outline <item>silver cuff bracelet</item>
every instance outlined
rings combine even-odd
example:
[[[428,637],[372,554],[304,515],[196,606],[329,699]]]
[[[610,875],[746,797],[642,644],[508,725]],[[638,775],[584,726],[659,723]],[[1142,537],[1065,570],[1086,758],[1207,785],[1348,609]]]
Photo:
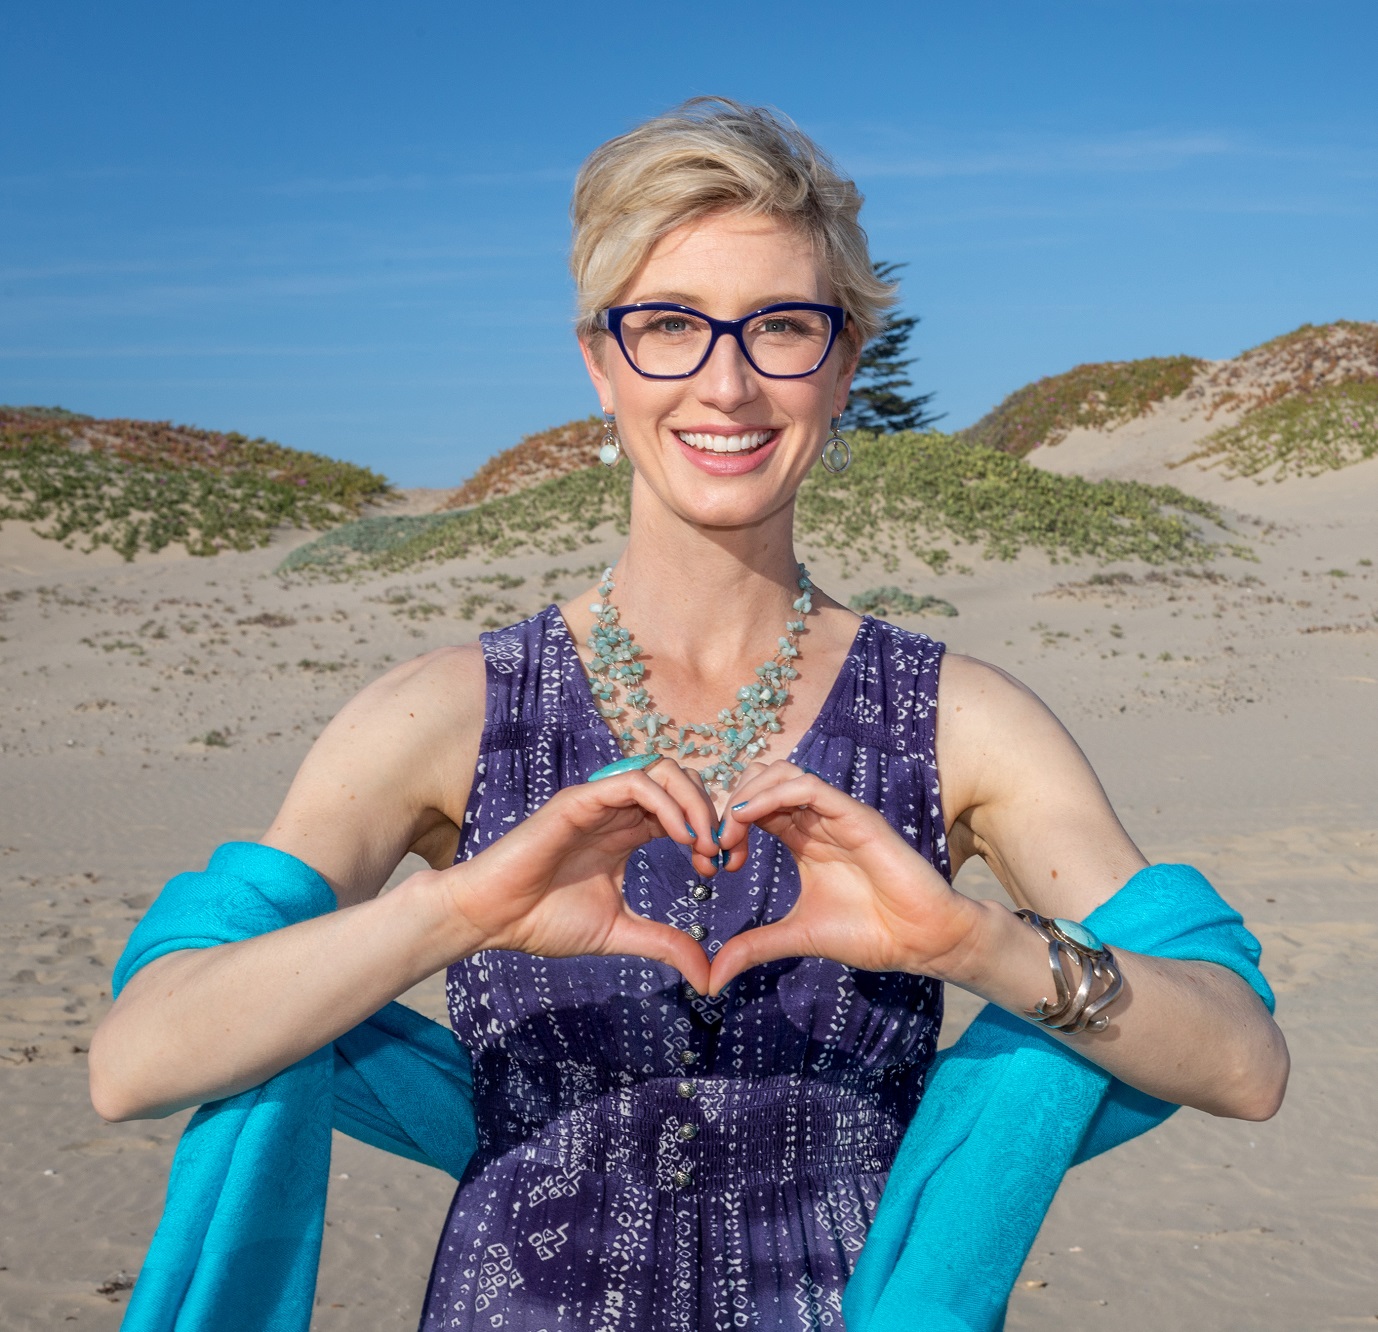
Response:
[[[1103,1031],[1110,1021],[1106,1011],[1120,995],[1124,983],[1110,949],[1091,931],[1079,923],[1061,918],[1046,918],[1029,909],[1022,909],[1014,913],[1029,924],[1048,946],[1049,961],[1057,999],[1053,1003],[1045,996],[1026,1016],[1039,1025],[1071,1034],[1087,1031]],[[1079,980],[1074,990],[1064,968],[1064,957],[1069,954],[1076,957],[1079,969]],[[1103,982],[1103,987],[1093,1000],[1091,993],[1097,981]]]

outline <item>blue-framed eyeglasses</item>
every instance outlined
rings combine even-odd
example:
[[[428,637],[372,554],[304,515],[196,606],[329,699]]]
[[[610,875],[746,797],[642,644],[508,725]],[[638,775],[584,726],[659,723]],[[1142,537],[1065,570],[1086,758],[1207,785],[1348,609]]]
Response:
[[[816,372],[824,363],[845,323],[845,311],[839,306],[791,301],[769,305],[734,320],[718,320],[691,307],[669,302],[645,302],[608,308],[600,313],[599,322],[616,340],[630,366],[643,377],[668,380],[690,378],[703,368],[720,337],[729,336],[737,341],[747,361],[756,372],[768,378],[803,378]]]

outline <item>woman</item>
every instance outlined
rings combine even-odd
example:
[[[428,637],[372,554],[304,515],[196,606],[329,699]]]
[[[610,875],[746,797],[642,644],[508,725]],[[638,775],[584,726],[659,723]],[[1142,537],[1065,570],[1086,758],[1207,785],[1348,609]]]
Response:
[[[439,1242],[424,1327],[814,1327],[832,1321],[935,1049],[945,981],[1034,1020],[1116,1077],[1154,1096],[1224,1115],[1262,1119],[1276,1112],[1288,1074],[1285,1043],[1252,989],[1223,967],[1105,951],[1043,918],[1082,919],[1144,866],[1077,746],[1037,698],[1002,671],[850,610],[813,588],[793,553],[793,499],[822,453],[833,471],[849,457],[835,432],[863,342],[877,330],[890,292],[872,277],[855,189],[805,137],[766,113],[723,100],[696,100],[603,146],[583,168],[573,202],[580,347],[610,426],[602,460],[626,455],[635,475],[628,546],[598,589],[475,644],[438,651],[388,673],[346,706],[313,747],[264,841],[318,869],[338,895],[340,911],[250,940],[160,957],[129,982],[91,1047],[92,1099],[107,1119],[155,1116],[252,1087],[346,1031],[424,977],[448,966],[451,1018],[473,1061],[480,1143]],[[981,855],[1031,919],[952,891],[950,877],[968,856]],[[379,889],[408,850],[433,865],[381,898]]]

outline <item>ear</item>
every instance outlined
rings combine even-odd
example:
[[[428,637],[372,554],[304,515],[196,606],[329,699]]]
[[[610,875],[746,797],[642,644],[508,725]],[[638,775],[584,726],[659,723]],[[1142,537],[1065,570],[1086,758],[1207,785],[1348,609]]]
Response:
[[[858,368],[861,351],[859,347],[854,351],[847,351],[841,361],[834,394],[833,416],[837,417],[842,415],[845,408],[853,380]]]
[[[613,402],[610,381],[601,361],[601,353],[606,348],[607,337],[599,338],[596,342],[584,336],[580,336],[578,341],[587,371],[604,411],[611,411]]]

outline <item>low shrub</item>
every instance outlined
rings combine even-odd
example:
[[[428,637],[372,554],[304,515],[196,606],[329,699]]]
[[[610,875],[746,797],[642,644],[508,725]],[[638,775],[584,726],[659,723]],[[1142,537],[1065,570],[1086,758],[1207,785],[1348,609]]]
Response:
[[[625,533],[630,504],[630,467],[611,469],[600,467],[580,470],[462,510],[410,517],[370,518],[339,528],[291,553],[279,568],[282,573],[313,572],[340,577],[356,571],[397,571],[430,561],[465,558],[476,554],[491,559],[530,549],[552,554],[571,552],[594,540],[597,530],[609,522]]]
[[[980,547],[989,558],[1009,559],[1028,546],[1058,559],[1087,556],[1104,560],[1138,559],[1149,563],[1200,562],[1218,549],[1191,519],[1224,525],[1219,509],[1170,487],[1117,481],[1092,482],[1039,470],[1007,453],[936,434],[854,435],[853,464],[843,477],[816,469],[801,489],[796,507],[801,544],[837,554],[847,568],[872,557],[893,568],[902,549],[910,551],[938,571],[948,566],[953,552],[933,541],[947,539]],[[625,467],[584,469],[462,511],[411,518],[369,518],[337,529],[291,553],[279,571],[345,576],[355,572],[396,572],[424,562],[478,556],[492,560],[523,551],[568,552],[595,541],[603,531],[627,531],[631,470]]]
[[[1212,433],[1195,451],[1175,465],[1204,461],[1208,467],[1219,466],[1229,475],[1281,481],[1290,476],[1314,476],[1361,462],[1378,454],[1378,380],[1341,382],[1282,399],[1251,411],[1233,425]]]
[[[869,589],[850,598],[850,607],[863,614],[870,614],[884,618],[891,618],[896,615],[916,615],[929,614],[953,617],[959,615],[956,607],[950,601],[931,595],[916,596],[900,588],[888,585]]]
[[[959,435],[964,441],[1022,456],[1037,446],[1056,444],[1074,428],[1109,429],[1145,414],[1155,403],[1185,393],[1203,362],[1189,355],[1120,362],[1085,364],[1059,375],[1041,379],[1014,392],[982,419]]]
[[[1171,487],[1113,480],[1097,481],[1039,470],[1009,453],[932,433],[854,437],[852,467],[838,478],[816,469],[799,493],[798,525],[803,539],[841,556],[848,565],[876,557],[892,569],[902,547],[940,571],[952,553],[933,543],[935,536],[977,546],[987,558],[1012,559],[1024,548],[1038,549],[1056,560],[1086,556],[1107,561],[1134,559],[1152,564],[1200,562],[1218,551],[1192,518],[1225,527],[1220,509]]]
[[[93,419],[56,409],[0,408],[0,519],[30,522],[38,535],[70,544],[82,538],[90,549],[106,544],[132,560],[140,550],[158,551],[175,542],[199,556],[266,545],[275,529],[290,526],[324,529],[356,516],[365,502],[386,497],[391,491],[386,479],[370,470],[320,455],[289,449],[271,441],[160,423]]]

